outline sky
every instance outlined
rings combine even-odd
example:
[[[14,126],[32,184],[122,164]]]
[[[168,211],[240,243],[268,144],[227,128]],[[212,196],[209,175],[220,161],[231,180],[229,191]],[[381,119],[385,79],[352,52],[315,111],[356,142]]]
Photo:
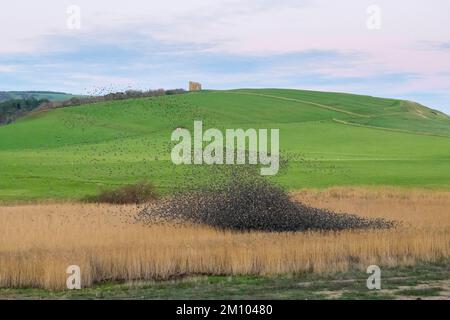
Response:
[[[289,88],[356,93],[413,100],[450,114],[450,1],[446,0],[255,0],[126,0],[44,0],[36,1],[16,0],[3,3],[0,13],[0,91],[19,90],[48,90],[90,95],[100,87],[108,91],[121,91],[129,89],[186,88],[189,80],[201,82],[206,89],[254,88]]]

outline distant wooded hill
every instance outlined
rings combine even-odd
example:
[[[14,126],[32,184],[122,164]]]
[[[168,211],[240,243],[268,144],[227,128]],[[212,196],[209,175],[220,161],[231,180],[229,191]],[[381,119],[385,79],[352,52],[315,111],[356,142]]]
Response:
[[[61,92],[43,91],[0,91],[0,102],[11,100],[29,99],[33,98],[38,100],[45,99],[51,101],[61,101],[68,100],[74,97],[79,97],[74,95],[66,93]]]

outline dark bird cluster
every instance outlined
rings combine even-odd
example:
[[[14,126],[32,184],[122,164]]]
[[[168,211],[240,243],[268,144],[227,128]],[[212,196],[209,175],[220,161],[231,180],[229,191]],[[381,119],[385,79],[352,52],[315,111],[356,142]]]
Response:
[[[186,222],[205,225],[224,230],[278,232],[319,231],[336,231],[352,229],[381,229],[395,227],[395,222],[382,219],[369,219],[350,214],[340,214],[321,209],[313,208],[298,202],[294,202],[285,190],[269,181],[246,170],[237,170],[226,176],[216,176],[209,185],[201,190],[181,193],[148,205],[138,214],[138,220],[147,224]]]

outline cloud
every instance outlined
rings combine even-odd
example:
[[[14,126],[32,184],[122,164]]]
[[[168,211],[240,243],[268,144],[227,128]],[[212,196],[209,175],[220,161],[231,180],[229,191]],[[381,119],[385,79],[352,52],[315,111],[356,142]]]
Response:
[[[289,0],[285,1],[265,0],[219,0],[215,1],[197,0],[186,1],[110,0],[43,1],[35,2],[17,0],[3,4],[0,17],[2,45],[0,49],[0,84],[2,88],[21,89],[53,89],[83,93],[86,87],[101,86],[148,88],[185,86],[188,80],[198,80],[213,88],[276,86],[352,92],[399,97],[414,96],[429,101],[431,95],[435,107],[450,111],[448,96],[444,92],[450,92],[450,30],[447,14],[450,10],[450,3],[446,0],[430,0],[426,2],[417,0],[377,1],[382,11],[381,30],[371,31],[366,28],[367,7],[374,3],[364,0]],[[81,30],[67,29],[67,6],[75,4],[81,8]]]
[[[17,67],[13,65],[0,65],[0,73],[11,73],[17,70]]]

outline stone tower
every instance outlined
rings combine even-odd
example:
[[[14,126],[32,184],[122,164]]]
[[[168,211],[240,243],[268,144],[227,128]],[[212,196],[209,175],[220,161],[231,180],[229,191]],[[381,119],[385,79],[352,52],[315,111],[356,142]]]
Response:
[[[200,83],[191,81],[189,83],[189,91],[201,91],[202,89],[202,85]]]

